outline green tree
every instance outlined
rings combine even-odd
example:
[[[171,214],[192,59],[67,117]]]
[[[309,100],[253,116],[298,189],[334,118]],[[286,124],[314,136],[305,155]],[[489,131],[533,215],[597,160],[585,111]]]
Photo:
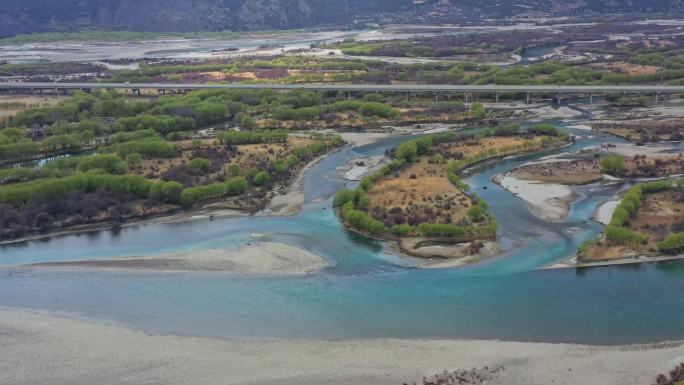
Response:
[[[253,179],[253,183],[256,185],[262,185],[266,183],[270,180],[270,176],[268,172],[266,171],[261,171],[256,174]]]
[[[478,102],[476,102],[471,105],[471,109],[470,111],[473,117],[477,119],[482,119],[486,117],[486,109],[485,109],[483,104]]]
[[[418,154],[417,144],[413,141],[409,141],[399,145],[396,150],[396,154],[397,158],[403,160],[407,162],[413,162],[417,158]]]
[[[601,159],[600,164],[602,172],[610,175],[618,177],[624,175],[624,157],[617,155],[607,155]]]
[[[196,172],[206,172],[210,169],[211,163],[209,160],[202,158],[194,158],[189,162],[189,166]]]
[[[133,169],[134,168],[138,168],[142,163],[142,156],[138,153],[131,153],[126,156],[125,160],[129,167]]]
[[[105,173],[110,174],[124,174],[127,170],[126,163],[117,156],[113,154],[102,154],[100,155],[94,155],[85,157],[78,159],[78,164],[76,168],[78,171],[85,172],[92,170],[100,170]]]

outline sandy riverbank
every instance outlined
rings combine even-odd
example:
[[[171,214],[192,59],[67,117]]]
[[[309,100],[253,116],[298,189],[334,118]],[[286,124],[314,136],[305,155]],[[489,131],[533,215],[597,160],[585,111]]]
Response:
[[[240,342],[215,339],[152,334],[88,322],[22,311],[2,310],[0,314],[0,383],[16,385],[89,384],[223,384],[299,385],[342,384],[395,385],[422,381],[422,376],[431,376],[444,370],[501,367],[486,384],[527,385],[563,384],[568,385],[642,385],[652,383],[658,373],[665,372],[684,360],[684,343],[608,347],[556,344],[485,341],[423,340],[363,340],[324,342],[318,341],[256,341]]]
[[[304,194],[302,190],[302,183],[305,173],[314,165],[337,150],[333,150],[322,155],[310,162],[299,170],[294,180],[287,189],[286,193],[272,198],[267,207],[261,214],[276,216],[289,216],[297,214],[301,211],[305,201]]]
[[[675,147],[644,145],[638,145],[631,143],[610,143],[610,147],[601,147],[601,150],[607,152],[617,154],[626,157],[633,157],[636,155],[643,155],[649,157],[656,157],[671,154],[676,151]]]
[[[329,266],[327,261],[322,257],[296,247],[280,243],[264,242],[233,249],[226,249],[222,248],[132,257],[39,263],[26,266],[33,268],[77,268],[138,270],[164,272],[218,272],[260,275],[275,275],[282,276],[305,275]]]
[[[396,134],[397,133],[375,132],[343,132],[339,134],[345,142],[349,143],[354,147],[364,146],[375,142],[380,139],[382,139]]]
[[[612,218],[614,212],[617,208],[621,200],[611,200],[613,201],[608,201],[599,205],[592,216],[592,220],[593,219],[600,223],[604,225],[608,225]]]
[[[391,162],[390,158],[383,154],[352,160],[337,168],[337,172],[340,177],[346,180],[353,181],[359,181],[364,177],[378,170],[383,166]]]
[[[459,267],[475,263],[495,256],[501,253],[501,246],[497,241],[479,240],[469,242],[453,243],[438,238],[418,237],[405,237],[390,242],[390,248],[396,252],[406,257],[415,259],[419,262],[417,266],[434,269]]]
[[[499,184],[504,188],[526,202],[531,212],[540,219],[548,221],[560,221],[567,217],[571,207],[571,204],[577,197],[570,187],[566,185],[523,180],[515,178],[508,173],[502,175],[498,175],[493,178],[494,182]]]
[[[530,109],[536,116],[528,120],[533,122],[551,119],[566,119],[577,118],[582,116],[582,112],[570,107],[566,106],[555,107],[551,105],[546,105],[546,106],[534,108]]]
[[[573,268],[590,267],[597,267],[619,265],[625,265],[654,262],[659,262],[684,259],[684,254],[680,255],[666,255],[644,256],[635,256],[609,260],[589,262],[582,262],[575,257],[544,267],[543,269]]]

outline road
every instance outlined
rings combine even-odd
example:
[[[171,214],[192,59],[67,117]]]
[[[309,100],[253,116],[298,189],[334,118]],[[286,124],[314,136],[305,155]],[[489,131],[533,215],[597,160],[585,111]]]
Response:
[[[423,84],[415,85],[408,84],[394,85],[368,84],[251,84],[245,83],[225,84],[208,83],[204,84],[160,83],[78,83],[2,82],[0,86],[0,91],[41,90],[60,90],[125,89],[136,91],[144,89],[155,89],[160,92],[169,91],[185,91],[215,89],[231,89],[254,90],[264,89],[277,90],[303,90],[336,91],[391,92],[453,92],[476,93],[484,92],[495,93],[515,92],[532,93],[649,93],[653,94],[664,93],[684,93],[684,86],[644,85],[603,85],[581,86],[553,85],[427,85]]]

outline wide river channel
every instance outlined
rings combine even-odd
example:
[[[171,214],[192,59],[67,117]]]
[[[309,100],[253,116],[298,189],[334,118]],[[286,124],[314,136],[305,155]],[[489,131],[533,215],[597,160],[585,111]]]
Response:
[[[597,145],[600,140],[621,141],[616,138],[595,138],[591,132],[565,128],[581,137],[571,148],[482,164],[468,171],[466,182],[489,203],[500,224],[504,255],[473,266],[447,269],[421,269],[416,261],[394,255],[384,242],[369,240],[342,229],[331,208],[331,196],[346,183],[338,177],[336,169],[348,161],[384,152],[410,137],[390,137],[365,146],[340,150],[314,165],[306,174],[302,185],[308,203],[300,214],[290,217],[262,216],[128,227],[118,230],[59,236],[0,247],[0,307],[37,310],[69,315],[153,332],[244,339],[465,338],[614,344],[684,339],[684,262],[677,261],[606,267],[541,270],[545,266],[573,255],[577,244],[598,234],[603,228],[589,219],[598,204],[612,199],[622,183],[607,185],[593,184],[577,189],[582,194],[563,223],[547,223],[532,216],[523,201],[491,182],[492,176],[546,155]],[[241,245],[261,241],[281,242],[307,249],[328,259],[332,266],[315,274],[298,278],[252,277],[227,274],[126,272],[120,271],[33,269],[12,267],[25,263],[140,255]]]

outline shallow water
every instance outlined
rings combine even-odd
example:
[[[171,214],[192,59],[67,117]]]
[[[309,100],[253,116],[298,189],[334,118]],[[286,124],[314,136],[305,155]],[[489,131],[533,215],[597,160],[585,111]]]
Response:
[[[346,148],[322,160],[310,169],[302,183],[308,204],[300,215],[285,218],[253,217],[171,224],[155,224],[109,231],[49,238],[0,248],[0,264],[9,265],[34,262],[146,254],[239,245],[260,240],[283,242],[301,247],[326,257],[334,265],[318,274],[296,278],[248,277],[221,274],[70,271],[0,268],[0,306],[61,312],[151,331],[241,339],[282,338],[342,339],[347,338],[490,338],[516,340],[603,343],[648,342],[684,338],[684,298],[684,262],[663,262],[637,265],[578,269],[542,270],[537,269],[572,255],[578,243],[596,235],[602,227],[588,218],[599,203],[610,200],[621,185],[589,185],[577,189],[583,196],[573,207],[568,219],[561,223],[548,223],[531,216],[524,203],[489,180],[496,174],[559,150],[483,164],[466,173],[466,182],[490,204],[501,225],[502,241],[508,252],[502,256],[465,268],[428,270],[416,268],[416,261],[392,255],[384,242],[372,241],[342,229],[332,212],[330,196],[346,183],[337,177],[335,168],[353,159],[383,152],[408,138],[399,136],[354,149]],[[586,132],[571,130],[584,138],[565,151],[598,144],[597,138],[588,140]],[[254,233],[264,234],[263,238],[254,239]]]

